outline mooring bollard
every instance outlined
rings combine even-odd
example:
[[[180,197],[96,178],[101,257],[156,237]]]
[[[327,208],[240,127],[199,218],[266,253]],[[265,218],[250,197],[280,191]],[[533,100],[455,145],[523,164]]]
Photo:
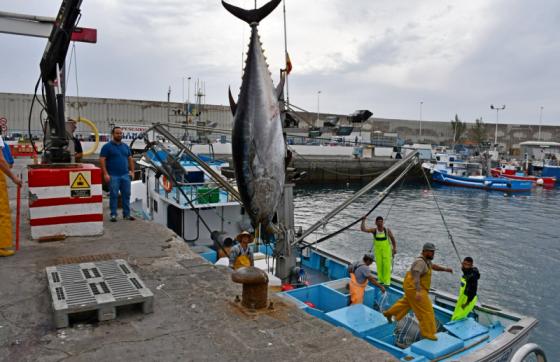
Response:
[[[254,309],[259,309],[267,307],[268,280],[268,276],[263,270],[253,267],[244,267],[234,271],[232,275],[232,281],[243,285],[242,292],[242,305],[247,308]]]

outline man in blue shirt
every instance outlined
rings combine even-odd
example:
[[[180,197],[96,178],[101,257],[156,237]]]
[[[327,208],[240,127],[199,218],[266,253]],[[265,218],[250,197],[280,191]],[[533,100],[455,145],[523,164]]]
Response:
[[[117,205],[119,190],[122,197],[123,218],[126,220],[136,220],[130,213],[130,205],[131,181],[134,174],[134,161],[130,149],[127,144],[121,142],[123,133],[121,127],[114,127],[111,132],[112,140],[103,146],[100,153],[100,163],[103,174],[104,181],[109,184],[110,192],[110,200],[111,222],[117,222]]]

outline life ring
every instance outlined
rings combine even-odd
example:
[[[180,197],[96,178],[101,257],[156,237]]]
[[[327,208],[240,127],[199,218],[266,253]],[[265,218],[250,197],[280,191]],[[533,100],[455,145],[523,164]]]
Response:
[[[171,180],[169,180],[164,174],[162,177],[162,183],[163,189],[167,192],[171,192],[171,191],[173,187]]]
[[[77,122],[81,122],[87,125],[92,130],[94,134],[95,140],[94,146],[86,151],[83,151],[83,156],[89,156],[95,153],[99,145],[99,133],[97,128],[93,122],[83,117],[78,117]]]

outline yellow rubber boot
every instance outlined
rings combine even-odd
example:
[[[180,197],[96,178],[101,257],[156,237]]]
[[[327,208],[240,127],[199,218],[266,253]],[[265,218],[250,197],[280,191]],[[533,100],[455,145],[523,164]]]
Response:
[[[14,255],[16,253],[12,250],[2,249],[0,249],[0,257],[5,257]]]

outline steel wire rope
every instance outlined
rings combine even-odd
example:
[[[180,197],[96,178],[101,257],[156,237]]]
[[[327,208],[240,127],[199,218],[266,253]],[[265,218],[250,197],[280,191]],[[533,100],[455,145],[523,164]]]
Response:
[[[370,215],[386,198],[393,190],[394,186],[397,182],[401,181],[408,172],[416,163],[410,163],[405,169],[389,186],[387,191],[381,193],[383,194],[381,197],[374,205],[365,215],[366,217]],[[313,245],[315,245],[331,238],[347,230],[355,225],[361,221],[362,217],[350,223],[342,228],[319,239],[312,243],[305,245],[301,248],[302,250]]]
[[[393,199],[387,212],[385,216],[384,221],[387,221],[389,217],[391,211],[396,202],[396,197],[393,197]],[[405,175],[405,176],[402,180],[402,181],[399,185],[397,192],[401,190],[406,181],[406,177],[408,175]],[[370,253],[373,252],[373,243],[372,246],[369,250]],[[394,256],[392,259],[392,263],[394,264]]]
[[[437,200],[437,198],[429,180],[423,167],[421,167],[423,175],[427,183],[436,205],[442,220],[450,241],[458,258],[460,264],[462,261],[458,249],[455,243],[452,235],[446,221],[442,211]]]

